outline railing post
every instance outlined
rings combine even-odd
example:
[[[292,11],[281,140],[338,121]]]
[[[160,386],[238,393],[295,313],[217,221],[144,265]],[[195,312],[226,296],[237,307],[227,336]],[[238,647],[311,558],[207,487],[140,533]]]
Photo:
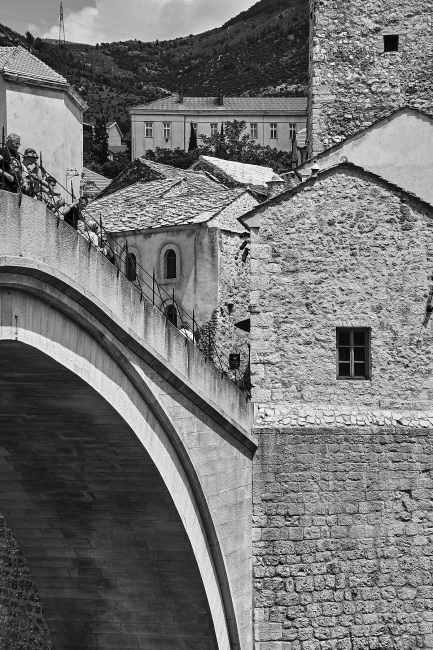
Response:
[[[2,191],[4,188],[4,179],[5,153],[5,130],[3,125],[2,130],[2,179],[1,183]]]
[[[40,201],[44,200],[43,199],[42,187],[43,173],[43,167],[42,154],[40,150],[40,154],[39,158],[40,162],[39,167],[40,174],[37,176],[40,176],[39,180],[40,186]]]
[[[192,319],[192,323],[193,327],[192,326],[193,338],[193,342],[195,345],[195,310],[193,309]]]
[[[153,271],[153,275],[152,290],[152,304],[154,307],[155,303],[155,271]]]

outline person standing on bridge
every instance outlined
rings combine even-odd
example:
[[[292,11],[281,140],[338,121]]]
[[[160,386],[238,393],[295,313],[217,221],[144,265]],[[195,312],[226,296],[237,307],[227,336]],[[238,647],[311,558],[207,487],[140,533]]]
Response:
[[[68,206],[63,210],[64,221],[70,225],[76,230],[78,226],[78,221],[82,220],[82,212],[86,207],[88,203],[88,199],[85,197],[81,197]]]
[[[17,193],[20,177],[20,173],[19,171],[21,167],[20,156],[18,152],[21,142],[20,136],[14,133],[10,133],[7,138],[5,145],[0,148],[0,165],[1,187],[5,190],[10,192]]]

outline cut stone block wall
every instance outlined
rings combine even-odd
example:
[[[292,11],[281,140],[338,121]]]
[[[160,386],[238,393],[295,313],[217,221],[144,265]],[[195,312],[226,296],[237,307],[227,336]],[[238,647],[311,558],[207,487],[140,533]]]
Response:
[[[432,112],[432,87],[433,71],[431,63],[433,52],[433,13],[431,0],[363,0],[310,0],[310,54],[308,128],[308,148],[310,154],[317,153],[371,124],[381,117],[406,104]],[[383,34],[399,34],[399,51],[384,53],[383,48]]]
[[[281,427],[268,425],[257,430],[259,446],[254,463],[254,500],[253,555],[255,583],[255,650],[410,650],[433,647],[433,501],[433,440],[432,431],[405,427]]]

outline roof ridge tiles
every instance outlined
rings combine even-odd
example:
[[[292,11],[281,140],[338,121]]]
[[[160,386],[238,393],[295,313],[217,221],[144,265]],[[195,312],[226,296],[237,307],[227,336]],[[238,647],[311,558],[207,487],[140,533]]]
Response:
[[[404,194],[433,211],[433,205],[415,194],[388,180],[380,175],[352,162],[347,161],[340,162],[325,169],[310,177],[296,186],[273,197],[253,208],[246,213],[237,218],[245,226],[245,220],[258,213],[270,205],[276,205],[281,201],[309,188],[322,178],[329,176],[331,173],[344,168],[361,172],[370,177],[375,181],[381,183],[395,192]]]

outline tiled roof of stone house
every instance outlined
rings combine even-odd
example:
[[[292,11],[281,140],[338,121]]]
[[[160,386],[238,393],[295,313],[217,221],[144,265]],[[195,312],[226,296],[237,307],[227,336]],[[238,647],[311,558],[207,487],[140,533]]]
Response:
[[[183,181],[166,180],[144,183],[138,183],[116,193],[95,201],[88,206],[87,210],[98,222],[101,214],[104,226],[111,232],[135,231],[145,229],[207,222],[229,205],[248,191],[242,188],[230,190],[224,189],[217,191],[198,194],[190,194],[186,193],[167,195],[173,189],[176,184],[180,185]]]
[[[207,156],[200,156],[198,161],[192,165],[191,169],[201,169],[209,172],[229,187],[248,186],[258,190],[263,190],[267,191],[267,183],[271,181],[280,181],[284,180],[271,169],[273,168],[249,164]]]
[[[256,112],[281,112],[289,114],[293,114],[306,113],[307,107],[307,98],[303,97],[223,97],[223,105],[218,105],[218,98],[214,97],[184,97],[181,104],[178,95],[171,95],[166,97],[141,105],[132,108],[131,111],[137,110],[162,111],[171,111],[184,112],[201,110],[205,110],[225,112],[225,111]]]
[[[110,184],[111,179],[105,177],[83,166],[82,174],[83,188],[83,193],[90,198],[94,198],[99,195],[102,190]]]
[[[188,190],[192,192],[207,191],[214,191],[222,188],[216,179],[212,179],[202,173],[186,170],[155,162],[145,158],[138,158],[131,162],[125,170],[114,179],[106,189],[102,192],[101,197],[117,192],[122,189],[139,181],[144,182],[165,179],[187,179],[187,184]]]
[[[249,229],[248,220],[255,216],[259,218],[261,213],[271,206],[277,205],[285,200],[294,196],[298,193],[308,190],[317,182],[333,174],[337,171],[346,171],[354,173],[358,173],[369,178],[374,182],[379,183],[394,191],[399,194],[405,195],[424,207],[432,211],[432,205],[418,196],[391,182],[381,176],[362,167],[349,162],[341,162],[337,164],[321,171],[305,180],[294,187],[273,197],[253,208],[238,218],[242,225]],[[254,223],[255,227],[260,224]]]
[[[21,46],[14,47],[0,47],[0,72],[4,73],[24,75],[26,77],[41,81],[53,82],[67,86],[69,85],[66,79],[48,66],[35,56]]]

